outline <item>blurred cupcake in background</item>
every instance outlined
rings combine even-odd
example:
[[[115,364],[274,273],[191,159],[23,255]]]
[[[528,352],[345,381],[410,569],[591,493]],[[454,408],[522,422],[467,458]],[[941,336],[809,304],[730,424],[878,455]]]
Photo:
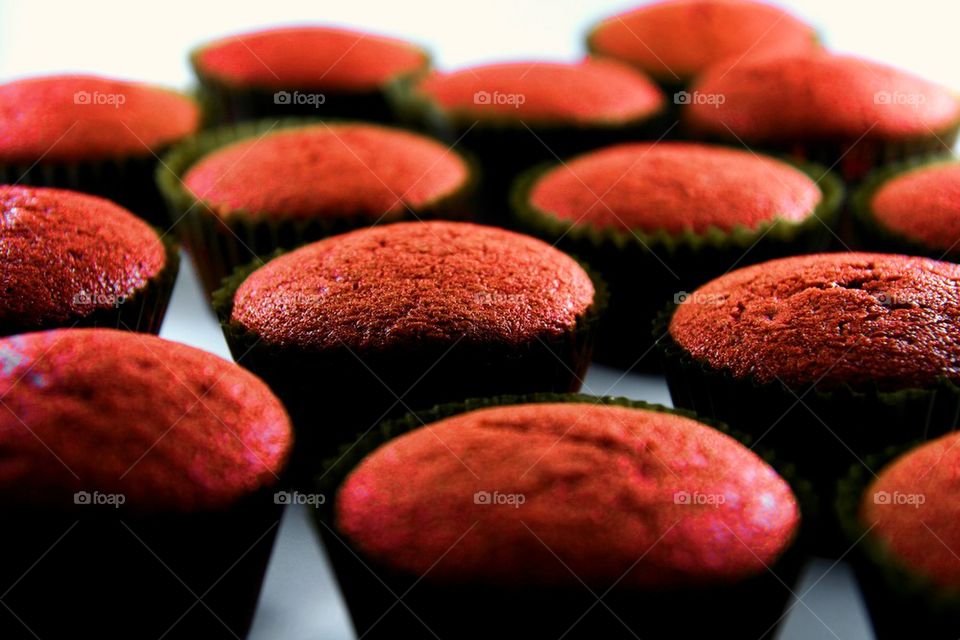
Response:
[[[331,117],[390,122],[395,119],[387,97],[392,85],[409,81],[426,71],[430,65],[429,55],[421,48],[405,41],[365,32],[324,26],[293,26],[228,36],[200,46],[191,54],[190,59],[213,122],[230,123],[241,120],[296,116]]]
[[[167,222],[164,206],[154,180],[159,156],[175,143],[195,133],[200,128],[200,110],[192,99],[173,91],[143,84],[94,76],[63,75],[21,79],[0,85],[0,182],[71,189],[105,197],[118,203],[154,224],[163,225]]]

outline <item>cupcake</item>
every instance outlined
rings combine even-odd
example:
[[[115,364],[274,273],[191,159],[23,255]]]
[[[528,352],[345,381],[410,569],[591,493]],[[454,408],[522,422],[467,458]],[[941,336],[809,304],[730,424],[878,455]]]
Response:
[[[0,183],[66,188],[90,193],[111,199],[158,226],[167,222],[165,211],[154,181],[159,155],[173,144],[196,132],[200,126],[199,109],[192,99],[172,91],[142,84],[92,76],[52,76],[26,79],[0,84]]]
[[[280,123],[272,121],[215,130],[188,141],[172,152],[165,161],[170,170],[158,172],[158,179],[208,292],[219,288],[221,280],[239,266],[279,248],[289,249],[330,235],[383,222],[442,217],[468,217],[475,176],[466,159],[435,140],[400,129],[353,122],[323,123],[293,120]]]
[[[881,640],[917,637],[933,640],[954,639],[960,631],[960,563],[955,550],[960,548],[960,530],[957,525],[959,513],[956,498],[956,479],[960,461],[960,434],[952,433],[914,448],[903,448],[869,460],[877,476],[862,468],[853,468],[840,484],[838,509],[852,544],[856,542],[855,565],[877,638]]]
[[[617,62],[588,59],[577,63],[563,63],[536,61],[504,63],[468,68],[449,73],[434,73],[417,84],[402,98],[403,108],[411,119],[451,142],[473,151],[483,165],[487,213],[493,220],[502,221],[507,210],[507,190],[517,173],[537,163],[562,157],[622,140],[657,136],[662,125],[659,118],[665,107],[665,99],[659,89],[643,74]]]
[[[694,136],[762,149],[787,152],[799,158],[818,162],[837,170],[847,181],[859,181],[872,169],[884,163],[927,153],[949,150],[955,140],[960,119],[960,100],[946,88],[907,73],[881,64],[849,56],[822,53],[814,55],[793,55],[743,62],[729,69],[717,68],[703,75],[690,89],[692,99],[684,111],[685,126]]]
[[[365,438],[320,476],[318,488],[328,500],[316,512],[318,524],[358,635],[377,638],[427,637],[427,628],[440,637],[490,638],[510,620],[510,638],[669,638],[714,635],[742,638],[760,637],[778,625],[797,567],[796,540],[800,524],[800,502],[788,483],[765,460],[729,436],[694,419],[654,405],[585,395],[483,400],[451,406],[389,425]],[[397,607],[392,593],[403,594],[405,607]],[[477,610],[497,612],[492,616],[476,615]]]
[[[203,45],[191,54],[190,60],[215,121],[234,122],[238,120],[303,115],[385,121],[394,119],[386,95],[393,85],[408,81],[425,72],[430,66],[429,56],[424,50],[408,42],[363,32],[320,26],[281,27],[231,36]]]
[[[241,368],[205,352],[151,336],[104,329],[64,329],[0,338],[0,442],[4,462],[0,476],[0,503],[4,519],[2,577],[6,590],[0,632],[3,637],[204,638],[246,637],[281,513],[273,492],[291,445],[291,429],[284,409],[265,384]]]
[[[0,241],[4,263],[0,283],[0,336],[60,327],[101,326],[155,333],[159,331],[178,271],[179,257],[176,244],[118,205],[98,197],[60,189],[0,185]]]
[[[854,212],[860,239],[868,249],[923,255],[960,263],[960,165],[950,156],[939,156],[901,164],[879,171],[863,185],[854,197]]]
[[[594,324],[603,297],[589,276],[573,259],[536,239],[504,230],[466,223],[438,222],[388,224],[328,238],[279,257],[256,269],[239,269],[214,298],[228,342],[237,360],[265,379],[290,408],[298,433],[300,459],[314,469],[324,454],[388,416],[474,396],[543,391],[577,391],[590,360]]]
[[[895,444],[931,437],[954,428],[960,411],[960,265],[923,258],[889,254],[841,253],[792,257],[750,266],[718,278],[692,292],[685,301],[663,317],[656,331],[662,334],[669,388],[675,405],[721,420],[772,446],[825,492],[831,491],[843,470],[862,461],[864,456]]]
[[[604,318],[598,348],[599,359],[618,366],[653,370],[659,365],[649,331],[652,320],[668,301],[682,298],[696,286],[735,267],[773,257],[825,248],[830,240],[842,189],[837,179],[823,169],[811,166],[797,167],[775,159],[728,148],[673,142],[621,144],[585,154],[562,164],[537,168],[524,175],[514,187],[513,205],[518,227],[541,237],[586,261],[602,275],[610,287],[611,304]]]
[[[708,68],[715,66],[727,71],[743,61],[783,55],[809,53],[820,47],[813,27],[775,6],[751,0],[667,0],[647,5],[607,18],[593,28],[587,38],[588,49],[595,55],[616,59],[631,65],[648,74],[670,93],[681,91]],[[686,103],[681,94],[675,96],[677,105]]]

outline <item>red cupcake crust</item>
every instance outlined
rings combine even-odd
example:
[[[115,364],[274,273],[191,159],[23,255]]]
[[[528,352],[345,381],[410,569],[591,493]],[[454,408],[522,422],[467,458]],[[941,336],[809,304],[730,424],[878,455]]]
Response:
[[[869,205],[875,220],[886,229],[913,241],[929,247],[946,251],[956,250],[960,242],[960,164],[946,163],[919,168],[897,176],[883,184],[874,194]]]
[[[455,193],[469,181],[469,168],[461,157],[433,139],[397,129],[365,124],[321,124],[278,131],[259,138],[246,139],[215,151],[198,161],[184,176],[185,186],[217,215],[227,217],[239,211],[274,217],[303,218],[318,216],[363,216],[374,220],[400,217],[409,209],[418,210]]]
[[[194,63],[199,73],[229,85],[270,89],[297,88],[351,92],[363,92],[377,89],[398,77],[419,71],[428,65],[428,56],[423,50],[407,42],[358,31],[325,27],[292,27],[266,30],[228,37],[204,46],[195,54]]]
[[[0,161],[7,163],[60,162],[117,159],[148,156],[197,131],[200,124],[199,109],[193,100],[175,92],[142,84],[91,76],[70,75],[24,79],[0,85]]]
[[[595,53],[610,56],[636,66],[662,81],[675,83],[689,79],[714,65],[728,69],[744,60],[814,51],[819,47],[813,28],[779,8],[765,3],[746,0],[673,0],[647,5],[604,20],[590,35],[590,46]]]
[[[469,68],[450,73],[435,73],[422,80],[417,90],[442,110],[450,114],[478,120],[541,122],[556,124],[588,124],[611,125],[646,119],[662,110],[665,98],[658,88],[641,73],[617,62],[588,59],[574,64],[537,61],[505,63]]]
[[[343,344],[365,350],[413,343],[467,341],[521,344],[554,337],[572,329],[593,302],[594,288],[587,273],[571,258],[537,239],[496,228],[453,222],[411,222],[364,229],[317,242],[273,260],[250,275],[236,291],[231,318],[266,343],[315,349],[336,349]]]
[[[864,493],[860,508],[860,519],[870,530],[869,535],[885,546],[900,565],[932,581],[943,588],[960,589],[960,560],[955,552],[960,546],[960,506],[956,500],[960,468],[960,434],[952,433],[924,444],[901,456],[883,470]]]
[[[336,498],[336,523],[345,538],[376,562],[436,582],[465,582],[507,586],[582,586],[571,573],[591,586],[608,587],[615,581],[626,587],[667,587],[732,582],[766,571],[791,543],[800,519],[797,502],[788,484],[758,456],[728,436],[692,420],[645,410],[566,403],[509,406],[475,411],[437,422],[393,440],[365,458],[343,483]]]
[[[820,140],[901,139],[914,137],[929,138],[956,125],[960,116],[960,101],[948,89],[904,71],[859,58],[823,53],[809,56],[797,55],[741,63],[728,70],[716,69],[703,76],[691,90],[707,96],[723,96],[722,104],[705,100],[688,105],[685,112],[686,122],[694,133],[730,138],[736,136],[746,143],[781,143],[811,139]]]
[[[291,447],[291,427],[283,407],[263,382],[242,368],[206,352],[152,336],[105,329],[71,329],[18,335],[0,340],[0,447],[5,452],[0,467],[0,502],[70,509],[77,491],[124,494],[126,507],[145,512],[203,510],[228,506],[276,480]]]
[[[64,190],[0,185],[0,252],[3,256],[3,274],[0,278],[0,287],[5,293],[0,299],[0,319],[18,326],[39,327],[85,317],[99,309],[112,308],[144,287],[166,267],[166,251],[156,232],[148,225],[124,209],[102,198]]]
[[[581,156],[552,170],[537,181],[530,193],[530,204],[542,212],[570,223],[623,230],[635,229],[650,232],[661,229],[671,233],[690,231],[701,233],[711,228],[728,231],[737,226],[753,229],[776,218],[799,222],[811,215],[822,198],[822,193],[813,180],[797,169],[783,162],[742,151],[696,144],[674,143],[635,143],[615,146]]]
[[[960,265],[921,258],[885,254],[839,253],[800,256],[776,260],[744,268],[716,279],[696,290],[677,309],[669,325],[670,336],[695,359],[739,378],[750,378],[766,383],[779,381],[796,386],[815,383],[820,387],[871,385],[894,389],[929,386],[939,378],[960,379]]]

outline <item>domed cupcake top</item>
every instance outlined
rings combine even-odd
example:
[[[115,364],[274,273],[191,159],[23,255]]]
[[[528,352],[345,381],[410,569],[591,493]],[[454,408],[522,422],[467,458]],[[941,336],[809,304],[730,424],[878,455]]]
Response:
[[[690,128],[697,133],[742,140],[748,143],[776,143],[808,138],[820,140],[896,139],[914,136],[926,137],[954,126],[960,118],[960,101],[946,88],[895,68],[854,57],[822,53],[814,55],[794,55],[741,63],[729,69],[711,71],[701,78],[691,90],[707,96],[723,96],[723,100],[700,100],[686,107],[685,117]]]
[[[672,339],[694,359],[738,377],[798,386],[813,384],[822,387],[877,385],[893,389],[932,386],[939,378],[960,379],[960,265],[921,258],[885,254],[839,253],[790,257],[743,268],[716,279],[697,289],[676,310],[668,328]]]
[[[0,502],[72,508],[75,492],[123,494],[126,506],[137,511],[194,511],[227,506],[245,496],[275,482],[291,447],[291,428],[285,410],[263,382],[240,367],[203,351],[148,335],[102,329],[70,329],[26,334],[0,339],[0,447],[5,453],[0,469]]]
[[[449,115],[484,121],[505,121],[567,125],[587,124],[606,125],[620,124],[647,119],[663,109],[664,98],[659,89],[645,76],[625,65],[611,61],[589,59],[573,64],[537,61],[504,63],[473,67],[450,73],[433,73],[418,84],[417,91]]]
[[[875,221],[888,230],[926,246],[946,251],[955,250],[960,246],[960,163],[944,162],[918,168],[893,177],[875,191],[868,205]]]
[[[928,579],[941,588],[960,589],[960,563],[955,552],[960,546],[960,508],[956,499],[957,483],[960,472],[960,433],[950,433],[902,455],[881,471],[863,495],[860,510],[861,523],[871,528],[868,535],[886,547],[899,565]]]
[[[296,88],[361,92],[378,89],[395,78],[417,72],[428,66],[428,56],[423,50],[407,42],[358,31],[330,27],[302,26],[270,29],[228,37],[204,46],[194,54],[194,65],[200,74],[234,86],[270,89]]]
[[[712,65],[726,64],[724,70],[741,61],[767,56],[809,52],[817,48],[816,34],[810,26],[775,6],[750,0],[668,0],[647,5],[604,20],[590,33],[589,42],[592,52],[622,60],[636,66],[664,82],[678,83],[699,74]]]
[[[115,307],[147,285],[148,281],[164,269],[167,260],[164,245],[151,227],[124,209],[102,198],[64,190],[0,185],[0,253],[3,257],[2,289],[7,294],[0,297],[0,325],[39,327],[85,317],[99,309]]]
[[[554,337],[572,329],[592,304],[595,291],[588,275],[572,258],[534,238],[496,228],[454,222],[411,222],[363,229],[314,243],[273,260],[251,274],[238,288],[233,301],[232,320],[268,343],[318,349],[337,348],[343,344],[366,349],[414,342],[493,341],[515,344]]]
[[[199,109],[193,100],[175,92],[142,84],[93,76],[67,75],[24,79],[0,85],[0,161],[7,163],[62,162],[148,156],[197,131],[200,123]]]
[[[543,586],[565,585],[578,580],[606,587],[622,578],[621,585],[637,587],[665,587],[731,582],[764,572],[791,544],[800,519],[797,501],[788,484],[753,452],[722,433],[690,419],[654,411],[591,404],[563,403],[507,406],[474,411],[436,422],[390,441],[366,457],[343,482],[336,497],[336,524],[346,539],[371,560],[420,577],[429,570],[430,581]]]
[[[402,130],[374,125],[351,124],[320,124],[279,130],[261,137],[242,140],[219,149],[202,158],[185,173],[184,180],[187,189],[219,216],[226,217],[239,211],[274,217],[306,218],[316,216],[363,216],[375,220],[400,216],[409,208],[417,210],[454,194],[469,181],[469,168],[461,157],[433,139]]]
[[[726,231],[738,226],[752,229],[777,219],[799,222],[811,215],[822,198],[821,191],[810,177],[786,163],[738,150],[694,144],[664,142],[659,144],[637,143],[618,145],[583,155],[551,170],[536,181],[529,194],[529,203],[539,211],[568,222],[601,228],[636,229],[649,232],[661,229],[671,233],[690,231],[700,233],[714,227]]]

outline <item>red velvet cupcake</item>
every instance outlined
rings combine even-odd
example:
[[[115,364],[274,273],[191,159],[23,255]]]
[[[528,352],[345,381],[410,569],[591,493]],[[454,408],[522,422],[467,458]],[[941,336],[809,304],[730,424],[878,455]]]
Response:
[[[607,18],[593,28],[587,38],[588,47],[593,54],[613,58],[632,65],[648,74],[671,92],[682,90],[696,77],[712,66],[728,71],[743,61],[783,55],[808,53],[820,48],[813,27],[775,6],[751,0],[666,0],[647,5]]]
[[[659,89],[643,74],[617,62],[588,59],[577,63],[535,61],[504,63],[469,68],[449,73],[434,73],[417,84],[404,99],[404,107],[412,118],[450,141],[460,144],[476,153],[483,164],[488,214],[502,219],[506,204],[506,190],[517,173],[539,162],[550,160],[625,139],[655,137],[660,133],[658,120],[665,107],[665,99]]]
[[[735,637],[753,637],[775,626],[789,592],[775,581],[793,578],[791,564],[782,560],[797,536],[800,520],[798,500],[786,481],[760,457],[729,436],[698,421],[652,405],[584,396],[555,396],[549,399],[484,400],[438,408],[423,423],[412,418],[386,426],[383,433],[367,438],[326,472],[322,487],[335,487],[334,503],[317,514],[358,633],[384,637],[415,637],[424,624],[442,636],[486,637],[507,617],[515,637],[557,637],[569,630],[574,637],[622,637],[624,625],[642,638],[699,637],[706,625]],[[363,564],[370,567],[394,589],[412,580],[419,582],[410,604],[416,616],[389,610],[388,591],[368,583],[370,573],[361,574]],[[461,626],[468,609],[498,610],[497,620],[474,619],[467,630]],[[691,601],[704,604],[702,615],[679,622],[675,613]],[[600,592],[613,615],[585,616],[596,597]]]
[[[0,336],[59,327],[102,326],[155,333],[159,331],[180,264],[177,247],[169,238],[161,239],[153,228],[118,205],[99,197],[58,189],[0,185],[0,240],[4,261],[3,273],[0,277]]]
[[[249,368],[264,378],[286,402],[300,431],[300,448],[319,462],[316,450],[324,452],[389,415],[468,397],[505,393],[578,390],[590,359],[594,321],[603,298],[588,275],[572,258],[534,238],[498,229],[453,221],[383,225],[328,238],[277,258],[258,268],[239,269],[214,299],[232,351]]]
[[[383,222],[442,217],[467,217],[476,177],[465,158],[435,140],[407,131],[378,125],[342,122],[328,124],[293,120],[279,127],[275,121],[213,131],[177,148],[166,161],[173,171],[160,179],[174,215],[182,220],[182,228],[207,290],[213,292],[233,269],[280,248],[289,249],[330,235]]]
[[[0,340],[0,443],[5,455],[0,472],[0,501],[4,506],[5,525],[0,536],[4,550],[3,583],[13,586],[4,597],[6,607],[0,627],[5,637],[18,637],[25,626],[41,637],[79,636],[114,638],[137,636],[202,637],[244,636],[249,626],[281,512],[273,493],[291,446],[291,428],[283,407],[262,382],[238,366],[202,351],[151,336],[101,329],[27,333]],[[197,594],[202,594],[203,607],[196,607]]]
[[[428,54],[418,46],[404,41],[363,32],[331,27],[311,26],[282,27],[231,36],[203,45],[191,54],[191,63],[207,97],[215,120],[229,122],[240,120],[295,116],[339,117],[389,122],[394,118],[386,95],[398,84],[408,81],[425,72],[431,66]]]
[[[646,329],[667,303],[734,266],[779,256],[826,248],[831,238],[842,189],[834,176],[819,167],[796,167],[775,159],[728,148],[675,142],[619,144],[579,156],[562,164],[531,171],[517,182],[512,200],[519,226],[583,259],[599,271],[611,288],[611,306],[604,320],[599,355],[603,360],[625,367],[656,368],[650,334]]]
[[[196,132],[200,125],[199,109],[192,99],[175,92],[142,84],[91,76],[72,75],[29,78],[0,85],[0,182],[67,188],[99,195],[118,202],[138,215],[158,224],[166,223],[167,219],[154,180],[158,156],[175,143]]]
[[[689,103],[684,112],[685,123],[693,135],[764,149],[782,151],[836,168],[846,180],[858,181],[879,164],[925,153],[948,150],[955,140],[960,116],[960,99],[945,88],[900,70],[859,58],[822,53],[814,55],[794,55],[741,63],[730,69],[716,69],[704,75],[691,87],[691,94],[704,97]]]

